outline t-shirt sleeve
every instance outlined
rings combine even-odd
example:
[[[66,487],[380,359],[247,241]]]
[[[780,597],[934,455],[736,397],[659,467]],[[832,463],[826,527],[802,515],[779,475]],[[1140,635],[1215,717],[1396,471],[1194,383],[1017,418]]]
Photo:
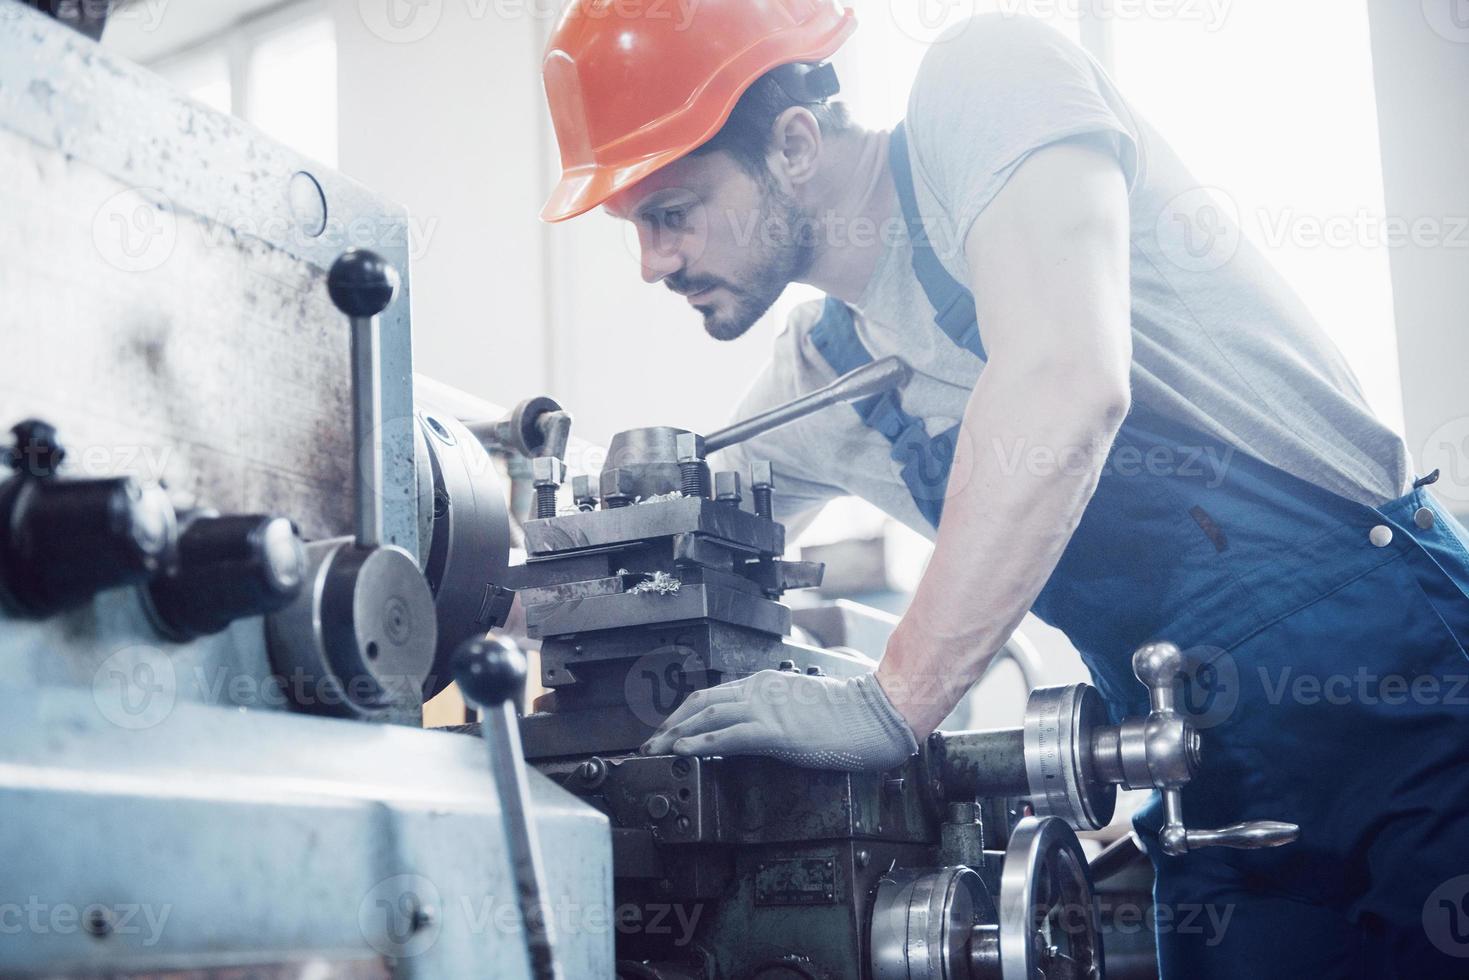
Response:
[[[767,459],[772,465],[775,487],[773,495],[775,519],[787,527],[786,541],[793,542],[827,502],[847,492],[822,478],[826,453],[821,449],[820,427],[797,421],[716,453],[710,463],[712,470],[735,470],[741,474],[745,509],[751,508],[749,477],[751,462]],[[818,317],[822,303],[804,303],[792,311],[786,328],[776,339],[771,359],[753,381],[731,417],[731,422],[745,419],[812,391],[831,380],[830,371],[815,361],[805,333]]]
[[[906,127],[921,207],[926,194],[935,200],[952,228],[951,244],[961,249],[973,223],[1030,153],[1062,140],[1084,138],[1115,152],[1131,189],[1137,177],[1139,136],[1134,119],[1105,72],[1083,49],[1051,27],[1031,18],[993,14],[972,18],[955,26],[933,43],[918,71],[910,97]],[[938,246],[943,230],[928,229]]]

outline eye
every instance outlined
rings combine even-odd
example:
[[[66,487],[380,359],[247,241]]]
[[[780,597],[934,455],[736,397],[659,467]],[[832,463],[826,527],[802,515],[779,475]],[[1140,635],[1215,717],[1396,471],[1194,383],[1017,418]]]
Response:
[[[660,223],[663,227],[673,230],[683,230],[686,226],[688,215],[688,209],[680,207],[662,209],[660,216]]]

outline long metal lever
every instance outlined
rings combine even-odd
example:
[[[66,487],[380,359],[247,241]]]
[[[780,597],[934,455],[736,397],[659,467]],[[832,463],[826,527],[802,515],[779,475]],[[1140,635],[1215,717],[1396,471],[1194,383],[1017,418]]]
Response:
[[[784,425],[834,404],[853,401],[903,386],[911,376],[911,367],[896,355],[882,358],[846,374],[818,390],[720,430],[705,438],[705,453],[712,453]]]
[[[382,545],[384,528],[382,487],[386,465],[383,437],[381,350],[378,316],[393,302],[399,287],[399,275],[390,263],[371,251],[354,248],[343,253],[334,264],[328,276],[328,291],[337,308],[349,317],[351,332],[351,365],[352,379],[355,522],[356,544],[363,549]]]
[[[543,865],[530,805],[529,788],[521,747],[515,700],[525,683],[527,663],[522,652],[490,638],[468,640],[456,650],[453,663],[455,678],[464,696],[482,708],[482,734],[489,747],[490,765],[498,792],[532,973],[534,980],[564,980],[557,960]]]

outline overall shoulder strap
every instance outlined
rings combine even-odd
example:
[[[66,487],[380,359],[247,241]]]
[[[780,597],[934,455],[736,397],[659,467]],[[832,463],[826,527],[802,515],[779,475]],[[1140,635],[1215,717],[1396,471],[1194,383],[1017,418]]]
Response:
[[[935,311],[935,324],[956,344],[984,360],[986,356],[980,337],[975,306],[971,293],[947,272],[935,251],[917,204],[905,128],[901,122],[893,130],[890,140],[890,164],[913,252],[912,264],[915,275]]]
[[[938,527],[957,427],[934,437],[929,437],[923,420],[904,412],[897,392],[889,391],[854,402],[852,406],[863,423],[883,435],[891,446],[890,457],[902,464],[902,477],[919,511],[932,526]],[[810,332],[813,344],[835,373],[841,375],[871,362],[873,358],[857,334],[851,310],[840,301],[828,296],[820,318]]]

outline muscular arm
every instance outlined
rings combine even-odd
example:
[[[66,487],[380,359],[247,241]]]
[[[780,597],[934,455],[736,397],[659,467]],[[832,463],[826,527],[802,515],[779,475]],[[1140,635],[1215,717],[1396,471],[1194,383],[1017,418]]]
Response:
[[[1130,331],[1128,213],[1124,176],[1114,156],[1088,144],[1065,141],[1035,152],[1015,173],[974,224],[965,241],[970,280],[989,361],[966,406],[934,553],[909,609],[888,644],[876,679],[921,742],[955,706],[1019,623],[1050,576],[1095,489],[1105,455],[1129,406]]]

